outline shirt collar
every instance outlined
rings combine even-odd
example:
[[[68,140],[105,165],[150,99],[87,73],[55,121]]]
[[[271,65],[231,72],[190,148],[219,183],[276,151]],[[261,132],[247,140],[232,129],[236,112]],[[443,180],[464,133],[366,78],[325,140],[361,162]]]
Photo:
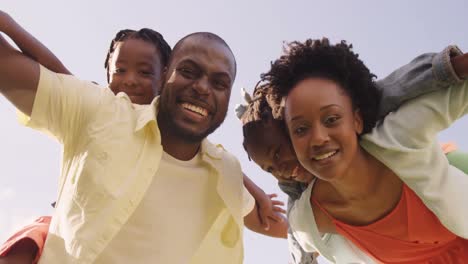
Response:
[[[205,158],[205,156],[212,159],[217,160],[221,160],[222,158],[222,154],[225,150],[221,144],[214,145],[206,138],[202,141],[200,151],[203,157]]]
[[[158,112],[159,107],[159,96],[158,96],[153,99],[153,101],[148,105],[138,105],[134,104],[135,109],[138,114],[137,115],[137,119],[134,131],[137,132],[144,128],[145,126],[149,125],[153,130],[153,132],[156,132],[155,128],[158,128],[157,121],[156,117]]]

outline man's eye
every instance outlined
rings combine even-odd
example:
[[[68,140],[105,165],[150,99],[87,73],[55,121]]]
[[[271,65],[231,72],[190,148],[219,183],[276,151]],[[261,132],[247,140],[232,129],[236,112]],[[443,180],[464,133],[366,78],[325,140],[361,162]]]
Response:
[[[179,68],[179,71],[184,77],[189,78],[194,78],[195,72],[192,70],[188,68]]]
[[[215,87],[220,90],[224,90],[228,88],[229,88],[229,86],[225,81],[215,80],[214,83]]]
[[[121,68],[117,68],[113,71],[116,73],[124,73],[125,71],[125,69]]]

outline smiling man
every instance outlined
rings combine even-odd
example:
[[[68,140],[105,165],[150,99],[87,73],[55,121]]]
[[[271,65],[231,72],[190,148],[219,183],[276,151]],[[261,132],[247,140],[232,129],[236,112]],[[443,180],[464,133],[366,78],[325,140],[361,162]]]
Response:
[[[5,45],[0,45],[0,92],[28,117],[24,119],[28,126],[54,135],[64,146],[63,160],[56,211],[50,226],[48,237],[39,263],[243,263],[242,233],[244,221],[249,228],[258,231],[263,229],[254,210],[255,202],[243,186],[242,173],[237,159],[225,151],[221,146],[212,144],[205,138],[224,121],[236,72],[235,58],[227,44],[219,37],[211,33],[194,33],[182,39],[175,47],[165,74],[161,96],[147,106],[133,105],[125,94],[115,95],[110,91],[71,76],[53,73]],[[280,236],[285,234],[284,223],[270,227],[269,234]]]

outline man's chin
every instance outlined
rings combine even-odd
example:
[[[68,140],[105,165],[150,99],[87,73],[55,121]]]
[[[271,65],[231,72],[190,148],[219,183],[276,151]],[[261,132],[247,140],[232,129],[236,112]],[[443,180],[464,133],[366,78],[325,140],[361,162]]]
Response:
[[[199,128],[195,127],[187,127],[175,125],[172,130],[172,134],[184,141],[191,143],[198,143],[200,142],[207,137],[209,133],[206,132],[206,129]],[[205,131],[201,133],[200,132],[200,131]]]

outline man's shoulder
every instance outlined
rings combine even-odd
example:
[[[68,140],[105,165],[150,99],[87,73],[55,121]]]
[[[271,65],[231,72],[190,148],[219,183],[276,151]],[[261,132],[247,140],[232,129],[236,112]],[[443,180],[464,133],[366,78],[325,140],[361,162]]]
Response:
[[[233,161],[238,162],[237,157],[225,149],[223,145],[218,143],[218,144],[210,142],[208,139],[204,139],[202,143],[202,151],[209,156],[214,159],[226,161]]]

